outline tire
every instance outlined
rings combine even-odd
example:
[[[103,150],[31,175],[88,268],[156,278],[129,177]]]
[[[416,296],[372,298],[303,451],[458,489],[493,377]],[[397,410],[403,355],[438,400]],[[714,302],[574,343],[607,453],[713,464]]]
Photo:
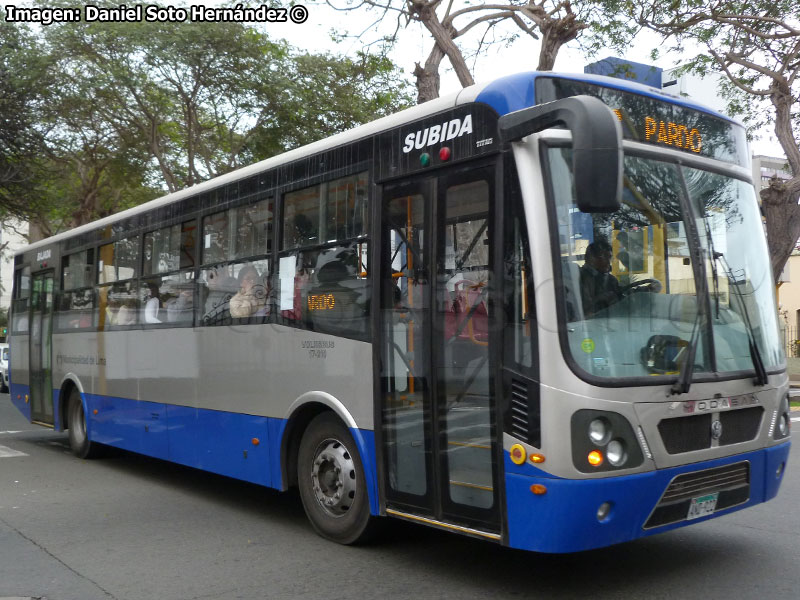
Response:
[[[97,457],[101,454],[101,447],[96,443],[90,441],[88,437],[87,428],[87,422],[80,393],[77,388],[72,388],[68,398],[67,415],[67,423],[70,447],[74,455],[80,458],[85,459]]]
[[[298,457],[298,485],[304,509],[314,529],[323,537],[342,544],[353,544],[365,542],[374,532],[376,519],[370,515],[369,502],[362,463],[354,440],[345,425],[333,413],[323,413],[312,420],[302,437]]]

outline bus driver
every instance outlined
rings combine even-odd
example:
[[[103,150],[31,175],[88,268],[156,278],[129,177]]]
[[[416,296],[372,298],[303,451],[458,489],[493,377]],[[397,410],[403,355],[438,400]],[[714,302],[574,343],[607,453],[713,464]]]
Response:
[[[580,269],[580,287],[583,309],[586,316],[591,316],[617,302],[622,298],[621,286],[615,276],[610,273],[611,267],[612,248],[606,240],[598,240],[587,247],[585,254],[585,263]]]

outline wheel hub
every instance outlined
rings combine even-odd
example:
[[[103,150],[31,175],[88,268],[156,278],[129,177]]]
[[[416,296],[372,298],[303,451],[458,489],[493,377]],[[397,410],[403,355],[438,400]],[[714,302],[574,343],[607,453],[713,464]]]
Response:
[[[344,516],[351,507],[355,496],[356,489],[355,466],[351,455],[347,449],[340,441],[333,439],[327,439],[318,446],[312,466],[312,483],[315,496],[321,507],[329,514],[336,517]]]

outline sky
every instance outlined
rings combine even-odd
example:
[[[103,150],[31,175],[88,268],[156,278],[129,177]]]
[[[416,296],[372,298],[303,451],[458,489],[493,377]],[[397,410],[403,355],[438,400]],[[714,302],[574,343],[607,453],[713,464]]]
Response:
[[[272,36],[285,38],[291,45],[311,51],[328,51],[353,55],[361,49],[364,43],[378,39],[379,35],[370,31],[364,34],[361,39],[332,41],[330,31],[335,24],[340,30],[358,33],[367,29],[376,16],[368,16],[362,12],[357,13],[336,11],[324,4],[308,5],[309,19],[303,24],[275,24],[266,26],[267,32]],[[529,36],[522,36],[509,48],[493,48],[475,61],[469,61],[476,82],[486,81],[509,74],[535,69],[538,60],[539,44]],[[415,62],[424,63],[431,48],[431,36],[419,26],[413,24],[400,30],[399,42],[390,56],[406,75],[408,80],[413,83],[413,71]],[[604,54],[588,59],[577,48],[567,45],[559,51],[554,70],[564,72],[583,72],[584,65],[609,56]],[[650,53],[653,48],[661,45],[656,35],[644,32],[637,37],[636,42],[622,58],[635,62],[653,64]],[[771,131],[760,132],[751,143],[752,153],[773,156],[783,156],[783,151]],[[457,92],[461,87],[446,58],[442,62],[440,95]],[[681,63],[682,55],[674,53],[665,53],[656,65],[667,70]],[[329,0],[343,6],[346,0]],[[703,104],[704,98],[694,98]]]

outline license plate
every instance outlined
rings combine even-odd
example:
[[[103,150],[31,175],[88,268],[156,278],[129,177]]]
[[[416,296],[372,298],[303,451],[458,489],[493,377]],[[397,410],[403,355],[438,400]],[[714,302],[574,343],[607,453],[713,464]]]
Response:
[[[688,511],[687,520],[695,519],[712,514],[714,513],[719,494],[718,492],[694,498],[692,498]]]

